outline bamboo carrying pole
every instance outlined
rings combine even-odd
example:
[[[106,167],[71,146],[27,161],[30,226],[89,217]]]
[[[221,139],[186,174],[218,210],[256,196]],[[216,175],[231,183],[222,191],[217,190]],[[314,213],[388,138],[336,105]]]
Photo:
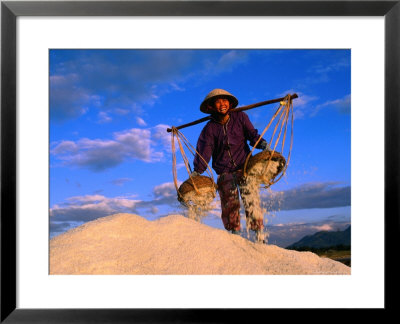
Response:
[[[264,101],[257,103],[235,108],[230,111],[231,112],[236,112],[243,111],[251,109],[262,106],[279,102],[283,101],[287,97],[284,97],[280,98]],[[176,127],[176,129],[180,129],[195,125],[206,121],[211,119],[212,117],[211,116],[207,116],[207,117],[202,118],[192,122],[179,126]],[[291,99],[295,99],[298,98],[298,94],[294,94],[290,96]],[[167,128],[167,132],[171,132],[173,128]]]

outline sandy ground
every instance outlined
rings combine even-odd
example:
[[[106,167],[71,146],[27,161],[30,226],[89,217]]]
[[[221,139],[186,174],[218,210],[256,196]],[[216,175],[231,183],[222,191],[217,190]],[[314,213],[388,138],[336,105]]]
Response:
[[[350,274],[350,267],[327,258],[322,258],[311,252],[300,252],[287,250],[274,245],[268,245],[252,242],[240,236],[231,234],[227,231],[210,227],[180,215],[171,215],[155,221],[149,221],[140,216],[132,214],[116,214],[90,222],[51,239],[50,244],[50,274],[170,274],[174,275],[195,274],[221,275],[236,274],[276,274],[281,275],[306,274],[321,275]]]

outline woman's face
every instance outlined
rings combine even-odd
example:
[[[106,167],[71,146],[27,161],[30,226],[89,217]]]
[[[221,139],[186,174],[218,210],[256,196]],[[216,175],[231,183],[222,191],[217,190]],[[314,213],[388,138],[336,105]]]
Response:
[[[228,99],[224,98],[217,98],[214,102],[214,108],[217,113],[224,115],[229,111],[230,107],[230,103]]]

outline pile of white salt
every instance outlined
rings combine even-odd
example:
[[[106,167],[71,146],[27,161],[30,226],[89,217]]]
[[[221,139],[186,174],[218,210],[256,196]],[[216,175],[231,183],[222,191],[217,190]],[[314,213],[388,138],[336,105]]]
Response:
[[[312,274],[319,275],[350,274],[350,268],[343,264],[326,258],[321,258],[317,255],[310,252],[301,252],[286,250],[277,246],[253,243],[246,239],[223,230],[210,227],[180,215],[171,215],[155,221],[149,221],[137,215],[129,214],[118,214],[101,218],[83,225],[51,239],[50,244],[50,274],[152,274],[156,275],[215,274],[225,275],[232,274]]]

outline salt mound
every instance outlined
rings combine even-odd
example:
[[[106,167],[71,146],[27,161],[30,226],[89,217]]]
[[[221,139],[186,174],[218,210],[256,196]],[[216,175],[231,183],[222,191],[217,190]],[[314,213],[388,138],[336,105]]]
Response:
[[[53,238],[50,242],[50,274],[171,274],[175,275],[194,274],[344,274],[350,274],[350,268],[343,264],[327,258],[321,258],[312,252],[300,252],[287,250],[273,245],[268,245],[250,242],[246,239],[223,230],[210,227],[180,215],[172,215],[153,221],[149,221],[137,215],[129,214],[117,214],[92,221]]]

